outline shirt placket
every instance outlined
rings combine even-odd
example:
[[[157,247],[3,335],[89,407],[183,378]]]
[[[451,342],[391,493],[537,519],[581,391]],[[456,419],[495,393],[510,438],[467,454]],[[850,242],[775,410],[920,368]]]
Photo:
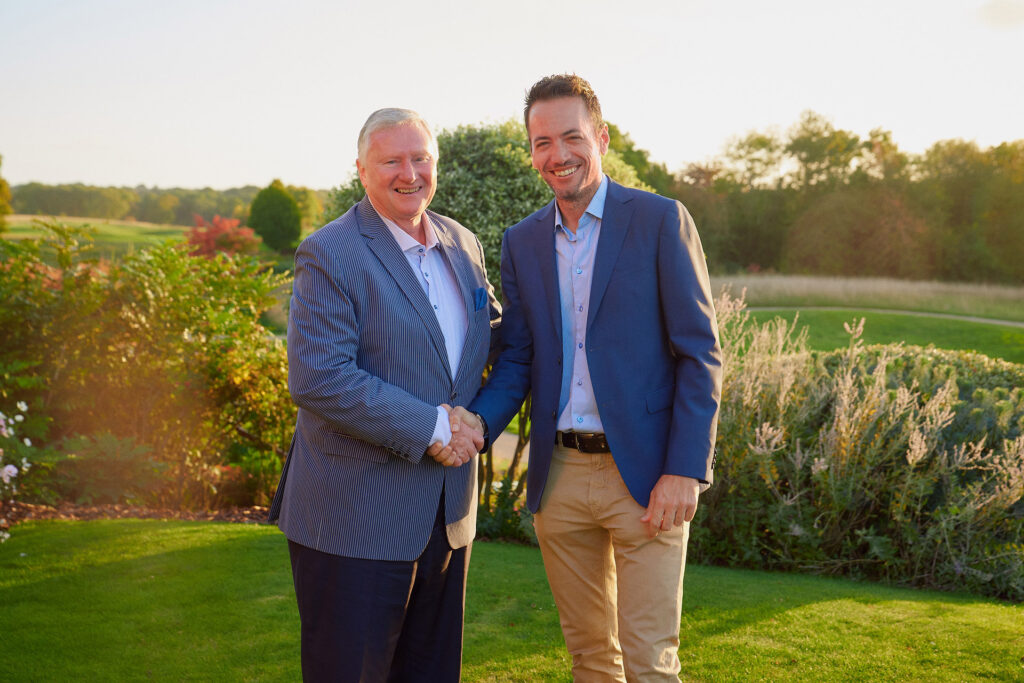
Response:
[[[572,315],[575,344],[574,349],[572,383],[570,398],[572,421],[574,427],[580,426],[584,420],[582,415],[585,361],[585,348],[587,308],[587,299],[586,284],[589,279],[585,258],[588,251],[583,244],[588,233],[579,229],[589,229],[589,224],[585,226],[581,222],[574,239],[570,242],[572,258],[571,268],[573,301]]]

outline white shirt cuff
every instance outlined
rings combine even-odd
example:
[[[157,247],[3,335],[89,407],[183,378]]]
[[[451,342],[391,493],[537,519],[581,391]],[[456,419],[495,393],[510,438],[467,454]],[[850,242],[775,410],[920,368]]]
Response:
[[[443,406],[437,406],[438,415],[434,430],[430,442],[431,445],[439,440],[444,447],[448,445],[452,437],[449,414]]]

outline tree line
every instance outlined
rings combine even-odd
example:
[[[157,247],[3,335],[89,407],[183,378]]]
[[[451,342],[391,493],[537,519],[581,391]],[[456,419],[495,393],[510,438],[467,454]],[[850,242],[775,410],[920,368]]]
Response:
[[[249,223],[251,205],[261,188],[252,185],[223,190],[174,188],[164,189],[153,187],[103,187],[80,184],[66,184],[50,185],[34,182],[13,187],[11,206],[15,213],[52,216],[69,216],[141,221],[163,224],[192,225],[196,216],[211,222],[215,216],[238,219],[243,226]],[[311,227],[319,223],[325,192],[299,186],[284,186],[297,203],[304,225]]]
[[[983,149],[972,140],[940,140],[919,156],[900,150],[889,131],[877,127],[864,136],[837,127],[820,114],[808,110],[786,132],[754,131],[730,141],[717,157],[671,172],[615,125],[609,124],[611,143],[606,163],[613,178],[627,173],[640,186],[682,201],[697,220],[712,273],[767,272],[1013,283],[1024,283],[1024,139]],[[502,230],[551,197],[530,166],[528,142],[519,122],[505,122],[440,132],[439,195],[431,208],[451,212],[496,252]],[[16,213],[142,220],[157,223],[191,224],[197,215],[209,221],[217,215],[250,224],[249,210],[260,188],[250,186],[225,190],[100,187],[31,183],[13,187],[11,205]],[[306,230],[337,217],[363,194],[355,175],[330,192],[285,185],[297,204]]]
[[[695,216],[713,272],[764,271],[845,276],[885,276],[898,278],[1024,283],[1024,139],[983,148],[974,142],[957,139],[938,141],[919,156],[901,151],[889,132],[877,127],[865,137],[836,127],[824,116],[808,110],[785,133],[754,131],[731,141],[718,157],[669,173],[663,164],[650,163],[646,150],[637,150],[627,135],[613,135],[612,149],[617,147],[646,183],[662,194],[680,199]]]

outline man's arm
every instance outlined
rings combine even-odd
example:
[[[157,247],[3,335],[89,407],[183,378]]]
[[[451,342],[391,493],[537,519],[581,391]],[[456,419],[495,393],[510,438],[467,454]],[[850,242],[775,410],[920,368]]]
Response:
[[[288,330],[289,390],[295,403],[319,416],[345,435],[382,446],[413,462],[418,462],[426,451],[438,419],[437,407],[419,399],[410,393],[359,368],[356,362],[359,340],[359,327],[350,293],[324,245],[315,240],[305,240],[296,253],[296,267]],[[386,316],[386,311],[370,312]]]
[[[468,411],[481,414],[486,420],[491,441],[499,435],[518,412],[530,390],[530,376],[533,353],[532,337],[522,305],[516,269],[509,244],[509,231],[505,232],[502,243],[501,262],[501,276],[503,297],[501,322],[496,331],[498,340],[497,347],[499,352],[490,372],[486,384],[469,404]]]
[[[675,391],[664,472],[652,490],[647,510],[641,518],[650,536],[693,519],[701,486],[712,481],[712,466],[722,379],[722,359],[708,273],[698,234],[691,218],[683,206],[676,201],[674,210],[666,212],[661,229],[658,254],[659,294],[670,345],[676,358]]]

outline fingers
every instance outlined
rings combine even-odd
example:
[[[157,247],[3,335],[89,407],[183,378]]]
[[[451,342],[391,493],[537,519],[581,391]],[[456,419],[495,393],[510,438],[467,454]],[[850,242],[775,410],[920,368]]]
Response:
[[[483,427],[476,415],[468,411],[465,407],[460,406],[452,409],[452,418],[458,417],[457,418],[467,425],[482,433]]]
[[[645,526],[648,536],[652,538],[662,531],[666,531],[692,521],[696,511],[699,486],[697,481],[687,477],[663,475],[652,490],[648,507],[645,513],[639,520]]]

